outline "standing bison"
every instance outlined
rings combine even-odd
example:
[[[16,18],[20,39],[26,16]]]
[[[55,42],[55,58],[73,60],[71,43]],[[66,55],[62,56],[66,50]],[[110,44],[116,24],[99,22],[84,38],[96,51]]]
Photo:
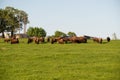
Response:
[[[62,37],[52,38],[51,40],[51,44],[55,43],[56,42],[61,43],[59,44],[69,43],[67,42],[74,43],[87,43],[87,39],[84,37],[79,37],[73,36],[75,37]]]
[[[93,41],[101,44],[102,42],[102,38],[93,37]]]
[[[11,40],[11,44],[18,44],[19,42],[18,38],[12,38]]]
[[[62,38],[58,37],[53,37],[53,39],[52,37],[50,41],[51,43],[52,44],[53,44],[57,42]]]
[[[110,37],[107,37],[107,42],[110,42],[111,38],[110,40]]]
[[[29,38],[28,39],[28,43],[27,41],[28,44],[33,42],[33,41],[37,44],[39,44],[39,38],[37,37],[31,37]]]
[[[4,42],[8,42],[7,43],[11,41],[11,38],[4,38]]]
[[[28,44],[34,42],[37,44],[45,42],[45,41],[44,37],[39,37],[41,38],[37,37],[31,37],[29,38],[28,39],[28,43],[27,41]]]
[[[33,42],[33,38],[28,38],[28,43],[27,41],[28,44]]]
[[[70,40],[72,43],[87,43],[87,38],[83,37],[79,37],[73,36],[75,37],[71,37]]]

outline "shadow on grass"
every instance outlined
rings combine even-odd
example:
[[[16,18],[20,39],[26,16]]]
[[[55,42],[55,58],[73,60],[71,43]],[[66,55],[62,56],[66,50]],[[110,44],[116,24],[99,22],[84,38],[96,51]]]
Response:
[[[110,42],[102,42],[102,44],[106,44]]]

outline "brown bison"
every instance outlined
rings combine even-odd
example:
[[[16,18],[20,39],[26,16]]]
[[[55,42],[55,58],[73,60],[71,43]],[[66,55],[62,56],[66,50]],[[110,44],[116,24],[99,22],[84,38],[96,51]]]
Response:
[[[37,37],[36,36],[34,40],[36,44],[39,44],[39,38]]]
[[[110,42],[111,38],[110,40],[110,37],[107,37],[107,42]]]
[[[31,37],[29,38],[28,39],[28,43],[27,41],[28,44],[34,42],[37,44],[45,42],[45,41],[44,37],[39,37],[41,38],[35,37]]]
[[[19,42],[18,38],[14,39],[11,39],[11,44],[15,44],[19,43]]]
[[[11,38],[4,38],[4,42],[8,42],[7,43],[11,41]]]
[[[4,42],[8,42],[7,43],[14,39],[16,39],[16,36],[15,35],[10,38],[4,38]]]
[[[51,40],[51,44],[55,43],[56,42],[60,43],[61,44],[70,42],[68,43],[87,43],[87,39],[84,37],[79,37],[73,36],[75,37],[62,37],[52,38]]]
[[[64,42],[64,43],[68,43],[69,42],[70,44],[70,38],[72,37],[66,36],[64,37],[62,37],[62,38]]]
[[[79,42],[82,43],[87,43],[87,38],[83,37],[77,37],[79,38]]]
[[[33,42],[33,38],[28,38],[28,43],[27,41],[28,44]]]
[[[40,37],[39,40],[40,43],[44,43],[45,42],[45,38],[44,37]]]
[[[62,38],[57,41],[59,44],[64,44],[65,40],[64,42],[64,38],[63,40]]]
[[[87,38],[83,37],[79,37],[73,36],[75,37],[71,37],[70,40],[72,43],[87,43]]]
[[[64,44],[62,43],[67,43],[68,39],[67,37],[54,37],[56,38],[51,38],[50,42],[51,40],[51,44],[57,43]]]
[[[98,43],[102,43],[102,38],[99,38],[93,37],[93,41]]]
[[[27,41],[28,44],[33,42],[33,41],[37,44],[39,44],[39,38],[37,37],[31,37],[29,38],[28,39],[28,43]]]
[[[61,38],[51,38],[50,42],[52,43],[50,44],[53,44],[59,40]]]

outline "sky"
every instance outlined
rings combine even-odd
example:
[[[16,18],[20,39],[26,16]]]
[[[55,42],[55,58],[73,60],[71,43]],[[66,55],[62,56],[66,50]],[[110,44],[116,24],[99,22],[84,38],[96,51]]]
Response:
[[[68,33],[69,31],[74,32],[78,35],[77,36],[87,35],[91,36],[98,37],[106,38],[107,36],[112,37],[112,33],[116,33],[117,37],[120,38],[120,0],[0,0],[0,8],[4,9],[6,6],[10,6],[18,9],[23,10],[28,14],[28,18],[30,22],[27,26],[27,30],[30,26],[33,27],[42,27],[47,33],[47,35],[54,35],[54,32],[58,30],[64,32],[64,33]]]

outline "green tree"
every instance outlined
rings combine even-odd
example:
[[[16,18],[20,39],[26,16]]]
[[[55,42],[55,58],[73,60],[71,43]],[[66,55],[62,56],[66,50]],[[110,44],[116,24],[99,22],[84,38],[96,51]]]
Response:
[[[44,37],[45,37],[47,33],[46,32],[43,28],[39,28],[39,35],[37,36]]]
[[[20,33],[20,29],[21,31],[23,24],[24,26],[24,32],[26,35],[26,26],[28,22],[29,24],[28,15],[25,11],[16,9],[12,7],[7,7],[4,9],[10,12],[16,17],[18,22],[19,22],[19,27],[16,28],[19,30],[19,34]]]
[[[8,20],[10,16],[8,15],[8,11],[1,9],[0,10],[0,33],[2,33],[2,37],[4,38],[4,32],[7,28],[8,24]]]
[[[11,32],[11,36],[13,36],[14,32],[16,32],[18,29],[20,32],[20,29],[21,31],[23,24],[25,28],[23,29],[26,29],[26,26],[29,21],[28,22],[28,17],[27,13],[21,10],[16,9],[12,7],[7,7],[4,9],[0,9],[0,33],[2,33],[3,38],[4,36],[4,31],[7,30],[5,31],[10,31]]]
[[[5,29],[4,24],[5,26],[4,21],[5,23],[3,16],[3,11],[4,10],[0,9],[0,33],[2,33],[2,37],[4,37],[4,27]]]
[[[68,36],[71,36],[72,37],[77,35],[73,32],[68,32]]]
[[[30,36],[34,36],[34,32],[33,34],[34,31],[34,28],[33,27],[29,27],[27,31],[27,34]]]
[[[38,27],[35,27],[33,31],[34,31],[34,36],[40,37],[38,36],[40,35],[39,32],[40,34],[39,29]]]
[[[63,37],[67,35],[65,33],[60,31],[56,31],[55,33],[55,37]]]
[[[24,11],[23,10],[19,10],[18,9],[17,14],[20,14],[18,16],[20,23],[22,23],[24,27],[24,34],[26,34],[26,26],[29,22],[28,18],[28,14]]]
[[[46,31],[42,28],[35,27],[33,28],[34,27],[29,27],[27,31],[27,34],[32,37],[32,36],[41,37],[45,37],[46,35]]]
[[[19,22],[17,18],[17,16],[16,18],[12,12],[10,14],[9,12],[9,17],[7,23],[8,21],[8,26],[7,24],[8,28],[7,26],[7,31],[10,31],[11,32],[11,36],[15,35],[14,34],[14,32],[16,32],[18,30],[19,26]]]

